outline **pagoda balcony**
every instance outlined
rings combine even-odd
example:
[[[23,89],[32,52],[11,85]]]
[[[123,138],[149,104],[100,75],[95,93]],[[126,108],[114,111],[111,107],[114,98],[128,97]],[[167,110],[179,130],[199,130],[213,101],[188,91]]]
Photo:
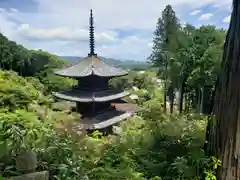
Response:
[[[94,92],[81,90],[77,89],[75,89],[71,90],[62,92],[53,92],[53,95],[58,98],[61,99],[74,102],[105,102],[123,98],[124,97],[129,95],[129,92],[110,89],[100,91],[96,91]]]

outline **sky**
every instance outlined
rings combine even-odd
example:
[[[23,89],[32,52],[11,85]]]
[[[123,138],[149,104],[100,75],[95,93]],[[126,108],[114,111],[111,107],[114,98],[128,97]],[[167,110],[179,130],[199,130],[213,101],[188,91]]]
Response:
[[[230,17],[232,0],[0,0],[0,31],[11,40],[13,40],[29,49],[40,49],[62,56],[86,56],[89,51],[88,41],[89,11],[93,9],[95,28],[96,53],[101,56],[119,59],[135,60],[144,61],[150,55],[152,48],[153,33],[156,27],[156,21],[167,4],[171,4],[177,16],[180,20],[181,24],[189,23],[198,27],[202,25],[213,24],[220,28],[228,28]]]

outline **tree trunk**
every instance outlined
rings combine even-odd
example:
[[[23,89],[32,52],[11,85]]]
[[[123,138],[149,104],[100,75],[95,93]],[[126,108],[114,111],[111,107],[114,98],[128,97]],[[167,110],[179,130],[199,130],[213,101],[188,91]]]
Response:
[[[167,104],[166,106],[167,98],[167,86],[166,88],[167,84],[166,86],[166,80],[163,81],[165,81],[164,84],[164,104],[163,109],[164,107],[164,113],[166,113],[166,112],[167,107],[166,109]]]
[[[174,103],[174,88],[172,84],[173,83],[171,83],[168,89],[168,93],[170,104],[170,113],[172,114],[173,113]]]
[[[207,115],[209,115],[209,111],[211,104],[211,97],[213,93],[212,90],[212,88],[214,87],[210,86],[207,85],[203,87],[202,96],[202,101],[201,106],[202,106],[201,110],[202,109],[201,113]]]
[[[185,104],[184,110],[185,114],[187,111],[189,102],[188,93],[185,93],[184,95],[185,99],[184,97],[185,101]]]
[[[170,96],[170,113],[172,114],[174,110],[174,94],[173,92]]]
[[[240,0],[233,0],[233,10],[230,25],[225,42],[222,66],[223,71],[220,77],[220,88],[217,92],[217,97],[220,97],[218,101],[215,102],[217,107],[216,112],[216,122],[213,134],[214,135],[210,142],[214,150],[212,151],[221,162],[221,166],[217,172],[217,180],[236,180],[240,178]]]
[[[179,106],[179,114],[182,114],[183,106],[183,101],[185,89],[185,78],[184,78],[181,84],[180,91]]]
[[[216,103],[216,90],[218,89],[219,85],[219,79],[218,77],[215,83],[214,90],[212,92],[210,100],[210,104],[209,105],[207,115],[208,113],[208,122],[207,127],[205,133],[205,137],[204,150],[206,155],[208,156],[212,156],[213,154],[212,150],[214,149],[210,146],[214,144],[212,143],[210,143],[210,145],[207,143],[211,142],[211,138],[212,138],[214,134],[212,134],[212,130],[214,127],[214,119],[213,115],[215,114],[214,109],[215,109],[214,102],[215,101]]]
[[[198,109],[198,98],[199,100],[198,94],[198,90],[196,87],[195,90],[193,92],[192,91],[190,96],[191,102],[191,107],[196,110],[197,113]]]
[[[164,111],[166,114],[167,104],[166,106],[167,98],[167,70],[168,62],[167,64],[168,59],[166,54],[166,56],[165,59],[166,57],[165,62],[165,68],[164,72],[165,70],[164,75]]]
[[[200,89],[201,98],[200,103],[200,107],[199,111],[202,115],[203,112],[204,104],[204,92],[205,90],[204,86],[201,88]]]
[[[186,94],[185,99],[185,104],[186,102],[185,107],[185,111],[184,109],[185,113],[188,113],[190,111],[190,107],[196,107],[195,99],[194,95],[190,92]]]
[[[200,113],[201,105],[201,89],[200,88],[196,88],[196,112],[199,113]]]

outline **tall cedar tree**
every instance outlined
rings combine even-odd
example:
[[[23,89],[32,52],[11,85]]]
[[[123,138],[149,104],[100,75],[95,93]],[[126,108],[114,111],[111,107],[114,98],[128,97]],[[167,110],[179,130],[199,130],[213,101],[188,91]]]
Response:
[[[164,79],[165,92],[164,95],[164,109],[166,112],[166,107],[167,85],[167,73],[168,65],[170,58],[173,58],[173,54],[177,51],[178,47],[178,35],[181,27],[179,21],[179,20],[176,16],[174,11],[171,6],[172,5],[167,5],[163,11],[162,13],[162,17],[158,18],[157,25],[156,29],[154,33],[153,46],[152,52],[149,58],[155,66],[159,68],[159,72],[158,75],[162,78]],[[170,95],[173,96],[173,94]],[[174,98],[169,98],[172,99]]]
[[[217,180],[235,180],[240,178],[240,113],[240,69],[240,0],[233,0],[233,11],[231,16],[231,20],[226,39],[224,47],[224,51],[222,65],[222,72],[219,77],[219,87],[216,92],[215,108],[216,118],[216,123],[214,129],[212,138],[210,140],[210,145],[212,153],[221,161],[221,166],[217,172]]]

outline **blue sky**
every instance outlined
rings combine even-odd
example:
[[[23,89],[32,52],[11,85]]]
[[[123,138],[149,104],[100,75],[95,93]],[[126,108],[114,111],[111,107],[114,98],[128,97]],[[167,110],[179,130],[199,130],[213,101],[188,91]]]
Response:
[[[90,0],[86,1],[80,0],[0,0],[0,31],[10,39],[30,49],[42,49],[60,55],[86,56],[88,53],[88,22],[89,11],[92,7],[95,19],[95,29],[96,51],[99,55],[119,59],[145,60],[151,52],[152,44],[153,32],[155,28],[157,19],[161,14],[161,12],[167,4],[171,4],[182,24],[190,23],[196,26],[200,26],[204,24],[212,24],[222,28],[228,28],[231,10],[231,6],[232,0],[144,0]]]

